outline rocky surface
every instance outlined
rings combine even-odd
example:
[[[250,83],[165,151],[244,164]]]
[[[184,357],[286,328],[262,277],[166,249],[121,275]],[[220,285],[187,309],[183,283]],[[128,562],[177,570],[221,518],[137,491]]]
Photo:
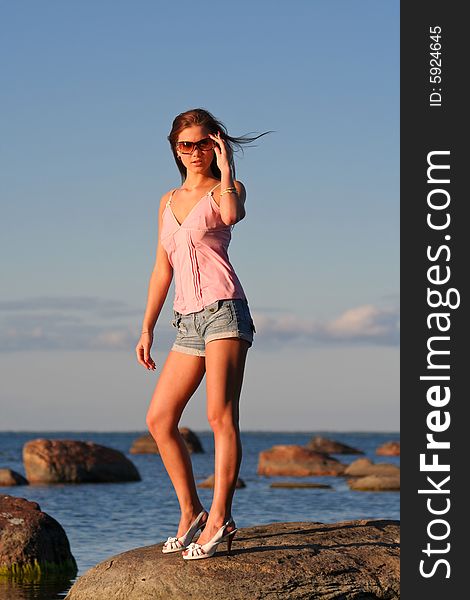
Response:
[[[40,438],[26,443],[23,448],[23,458],[26,475],[29,483],[72,483],[105,482],[140,481],[141,477],[137,469],[129,459],[120,451],[87,441],[44,439]]]
[[[231,554],[227,554],[225,544],[212,558],[185,562],[180,553],[162,554],[162,543],[135,549],[108,558],[79,577],[66,596],[66,600],[153,600],[174,598],[214,600],[225,598],[232,600],[260,600],[264,599],[301,600],[336,600],[391,600],[399,598],[399,522],[387,520],[359,520],[327,524],[307,522],[276,523],[240,529],[235,536]]]
[[[149,433],[135,439],[130,449],[130,453],[135,454],[139,454],[154,453],[159,454],[158,446],[151,434]],[[184,427],[180,427],[179,431],[183,438],[190,453],[204,453],[204,450],[198,437],[191,429]]]
[[[370,475],[384,476],[399,477],[400,469],[397,465],[386,463],[373,463],[370,459],[362,458],[353,462],[345,468],[344,474],[348,476],[363,477]]]
[[[310,449],[328,454],[364,454],[364,452],[358,449],[354,448],[342,443],[319,436],[316,436],[306,444],[306,447]]]
[[[39,505],[26,499],[7,495],[0,495],[0,576],[7,576],[36,581],[42,577],[48,575],[67,574],[73,577],[77,571],[77,566],[74,558],[71,553],[69,544],[65,531],[57,521],[47,514],[42,512]]]
[[[28,480],[19,473],[8,468],[0,468],[0,486],[5,486],[28,485]]]
[[[215,480],[215,475],[213,474],[204,480],[200,482],[198,482],[197,487],[202,488],[214,488]],[[238,477],[236,484],[236,488],[242,488],[246,487],[246,485],[242,479]]]
[[[376,455],[393,456],[400,456],[400,441],[390,441],[383,444],[376,449]]]
[[[258,475],[273,476],[308,476],[315,475],[319,476],[330,475],[340,475],[344,472],[345,466],[336,459],[326,454],[315,451],[299,445],[275,445],[270,449],[260,452],[257,473]]]
[[[348,480],[349,489],[360,491],[400,491],[400,475],[392,476],[369,475],[364,477],[360,477]]]

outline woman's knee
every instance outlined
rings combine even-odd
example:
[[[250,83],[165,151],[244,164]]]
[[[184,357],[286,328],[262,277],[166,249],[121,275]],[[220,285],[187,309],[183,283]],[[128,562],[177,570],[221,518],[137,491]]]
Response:
[[[148,411],[146,418],[146,423],[149,430],[152,434],[161,436],[170,435],[174,430],[178,428],[178,420],[175,416],[168,414],[168,410],[166,413],[160,412]]]
[[[214,433],[221,432],[229,432],[238,430],[238,423],[234,415],[230,411],[226,411],[220,414],[216,413],[212,413],[208,414],[208,421],[211,428]]]

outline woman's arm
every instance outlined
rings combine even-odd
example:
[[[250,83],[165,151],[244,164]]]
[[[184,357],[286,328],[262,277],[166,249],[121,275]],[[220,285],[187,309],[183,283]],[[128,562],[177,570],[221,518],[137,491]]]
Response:
[[[246,196],[246,190],[241,182],[233,180],[230,163],[228,157],[226,144],[218,131],[217,134],[208,134],[211,139],[215,142],[214,150],[216,157],[218,167],[221,173],[221,183],[218,196],[219,200],[219,205],[222,221],[228,225],[233,225],[245,217],[246,212],[244,207]],[[236,189],[236,193],[228,192],[226,188],[234,188]]]
[[[231,175],[225,174],[222,173],[221,185],[218,190],[213,192],[214,201],[219,205],[222,221],[228,225],[235,224],[246,216],[245,204],[246,196],[246,190],[242,182],[232,179]],[[238,194],[224,194],[220,196],[222,190],[233,185],[237,190]]]
[[[143,320],[141,336],[136,348],[137,358],[140,363],[148,368],[155,369],[155,364],[150,355],[150,350],[153,340],[153,331],[158,319],[166,298],[173,276],[173,268],[169,262],[167,253],[161,244],[162,214],[169,196],[170,191],[162,196],[159,209],[158,228],[158,239],[155,264],[151,274],[148,287],[147,302],[146,308]]]
[[[226,217],[222,216],[222,219],[229,225],[235,224],[246,216],[245,204],[246,196],[246,191],[244,186],[241,182],[236,180],[234,181],[231,176],[222,174],[222,183],[220,187],[221,191],[233,185],[237,190],[238,194],[224,194],[220,201],[221,215],[227,215]]]

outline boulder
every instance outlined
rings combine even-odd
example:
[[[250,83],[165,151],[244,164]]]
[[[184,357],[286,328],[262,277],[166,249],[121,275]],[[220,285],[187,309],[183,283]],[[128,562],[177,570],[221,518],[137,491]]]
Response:
[[[0,495],[0,576],[7,576],[29,581],[36,581],[48,576],[64,575],[73,578],[77,572],[77,566],[74,558],[71,553],[68,539],[62,526],[52,517],[41,511],[39,504],[17,497],[5,495]]]
[[[0,486],[5,486],[28,485],[28,480],[19,473],[8,468],[0,468]]]
[[[400,491],[400,476],[389,476],[369,475],[364,477],[360,477],[348,480],[349,489],[360,491]]]
[[[197,487],[202,488],[214,488],[215,480],[215,475],[213,474],[209,476],[209,477],[202,481],[197,484]],[[246,485],[242,479],[238,477],[235,488],[242,488],[246,487]]]
[[[370,475],[387,476],[399,477],[400,472],[400,468],[395,465],[387,463],[373,463],[369,458],[361,458],[353,462],[345,468],[344,474],[348,476],[358,477],[362,477]]]
[[[326,454],[315,451],[299,445],[275,445],[270,449],[260,452],[257,473],[258,475],[273,476],[319,476],[330,475],[334,476],[343,474],[345,466],[336,459]]]
[[[157,454],[159,453],[157,445],[154,439],[149,432],[135,439],[132,444],[129,450],[129,454]]]
[[[140,481],[141,477],[138,471],[131,461],[120,451],[87,441],[63,440],[52,440],[39,438],[26,443],[23,448],[23,458],[27,480],[31,483],[73,483],[106,482]]]
[[[224,543],[214,556],[196,563],[184,560],[179,552],[162,554],[162,543],[129,550],[106,559],[79,577],[64,600],[130,600],[182,598],[212,600],[227,598],[234,600],[277,598],[284,600],[330,599],[355,600],[361,598],[394,600],[400,598],[400,580],[399,521],[385,520],[357,520],[328,524],[305,522],[275,523],[242,528],[235,535],[230,556]]]
[[[200,441],[197,435],[193,431],[186,427],[180,427],[179,431],[183,438],[190,453],[204,453],[204,450]]]
[[[319,436],[316,436],[307,443],[306,447],[310,449],[328,454],[364,454],[364,452],[355,448],[349,446],[345,444]]]
[[[130,449],[130,454],[137,454],[154,453],[159,454],[158,446],[151,434],[149,433],[141,436],[134,441]],[[190,453],[204,453],[204,450],[198,437],[191,429],[182,426],[179,430]]]
[[[377,455],[392,456],[400,456],[400,441],[390,441],[383,444],[375,450]]]

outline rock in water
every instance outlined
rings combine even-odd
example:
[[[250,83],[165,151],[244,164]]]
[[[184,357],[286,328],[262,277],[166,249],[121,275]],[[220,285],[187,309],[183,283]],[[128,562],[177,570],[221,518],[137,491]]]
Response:
[[[270,449],[260,452],[257,474],[268,476],[282,476],[341,475],[346,467],[337,460],[325,454],[311,450],[299,445],[275,445]]]
[[[84,573],[69,590],[66,600],[131,600],[179,598],[213,600],[247,600],[266,598],[278,598],[284,600],[329,600],[336,598],[351,600],[366,598],[377,600],[392,600],[400,598],[399,555],[399,522],[388,520],[358,520],[327,524],[304,522],[275,523],[240,529],[233,542],[231,555],[227,554],[225,542],[213,557],[192,562],[184,561],[180,553],[162,554],[162,543],[132,550],[111,557]]]
[[[87,441],[35,439],[26,443],[23,448],[23,458],[26,475],[29,483],[73,483],[106,482],[140,481],[141,477],[137,469],[129,459],[120,451]]]
[[[333,440],[319,436],[318,435],[306,444],[306,447],[313,450],[329,454],[364,454],[364,452],[355,448],[349,446]]]
[[[349,489],[360,491],[400,491],[400,476],[398,475],[392,476],[369,475],[364,477],[360,477],[348,480]]]
[[[197,435],[190,429],[186,427],[180,427],[179,431],[183,438],[188,449],[190,453],[204,453],[204,450],[200,441]]]
[[[331,485],[312,482],[282,482],[278,481],[270,484],[270,488],[282,488],[293,489],[298,488],[327,489],[332,489]]]
[[[19,473],[15,471],[8,468],[0,468],[0,486],[6,486],[27,485],[28,483],[27,479],[25,478]]]
[[[400,441],[390,441],[383,444],[376,449],[376,455],[393,456],[400,456]]]
[[[77,574],[77,566],[74,558],[71,553],[68,539],[62,526],[53,518],[40,510],[39,504],[17,497],[5,495],[0,495],[0,576],[5,576],[26,581],[37,581],[47,576],[63,575],[72,578]]]
[[[214,488],[215,484],[215,474],[212,474],[204,480],[200,482],[197,483],[197,487],[202,488]],[[241,478],[237,478],[237,481],[235,486],[237,490],[238,489],[246,487],[245,483]]]
[[[400,476],[400,468],[396,465],[388,463],[373,463],[369,458],[360,458],[348,465],[343,474],[356,477],[363,477],[371,475],[381,476],[398,477]]]
[[[132,444],[129,450],[130,454],[159,454],[158,447],[154,439],[150,433],[147,433],[135,439]]]
[[[150,433],[147,433],[134,440],[130,449],[130,454],[145,454],[150,453],[159,454],[158,446]],[[190,453],[204,453],[204,450],[198,437],[191,429],[182,426],[179,431],[182,436],[187,448]]]

